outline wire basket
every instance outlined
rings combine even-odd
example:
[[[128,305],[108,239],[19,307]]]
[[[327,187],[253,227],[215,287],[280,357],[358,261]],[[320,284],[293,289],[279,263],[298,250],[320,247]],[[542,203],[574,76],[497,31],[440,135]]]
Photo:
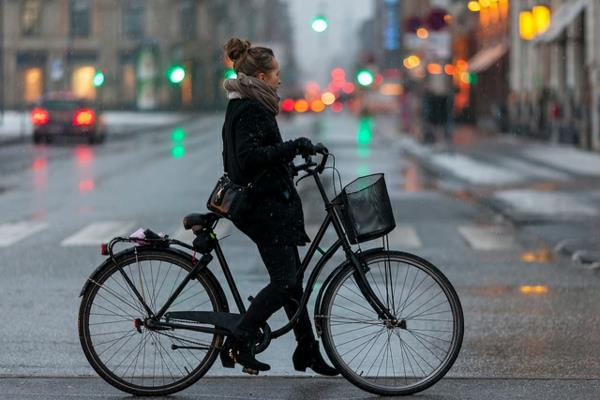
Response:
[[[384,178],[384,174],[379,173],[360,177],[345,186],[339,196],[342,204],[341,210],[342,218],[350,243],[355,244],[371,240],[385,235],[394,229],[396,225]]]

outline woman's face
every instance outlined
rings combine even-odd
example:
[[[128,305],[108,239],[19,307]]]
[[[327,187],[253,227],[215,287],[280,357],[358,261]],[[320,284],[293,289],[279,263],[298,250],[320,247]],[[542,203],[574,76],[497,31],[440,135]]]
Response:
[[[258,78],[266,83],[272,87],[276,89],[280,86],[281,83],[279,75],[280,75],[280,69],[278,61],[274,57],[273,62],[273,68],[267,73],[262,72],[258,74]]]

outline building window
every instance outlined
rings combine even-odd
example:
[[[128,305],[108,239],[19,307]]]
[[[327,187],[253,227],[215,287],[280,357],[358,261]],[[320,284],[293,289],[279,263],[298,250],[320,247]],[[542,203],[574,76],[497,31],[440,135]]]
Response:
[[[31,104],[37,102],[41,98],[43,91],[43,72],[41,67],[32,67],[26,68],[23,72],[23,98],[26,104]]]
[[[141,39],[144,35],[144,5],[142,0],[127,0],[123,2],[123,30],[125,37],[133,39]]]
[[[90,34],[90,28],[91,18],[90,14],[91,10],[91,0],[70,0],[70,33],[71,37],[88,37]]]
[[[187,40],[196,39],[196,10],[197,4],[195,0],[180,0],[179,6],[180,10],[180,21],[181,35],[182,39]]]
[[[94,66],[85,65],[81,66],[76,66],[73,70],[71,78],[71,90],[77,97],[89,99],[95,99],[96,95],[96,91],[93,85],[93,78],[96,70]]]
[[[41,31],[41,14],[43,5],[41,0],[25,0],[23,4],[21,12],[21,24],[22,34],[25,36],[38,36]]]

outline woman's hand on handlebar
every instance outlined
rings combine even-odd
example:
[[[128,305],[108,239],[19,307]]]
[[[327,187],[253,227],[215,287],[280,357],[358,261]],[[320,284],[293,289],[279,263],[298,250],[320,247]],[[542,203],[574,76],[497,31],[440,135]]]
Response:
[[[310,152],[308,151],[301,156],[304,158],[305,163],[300,165],[293,165],[293,169],[296,175],[300,171],[307,171],[313,167],[317,167],[314,171],[320,174],[323,170],[327,161],[329,154],[328,150],[322,143],[312,144],[308,139],[304,138],[300,138],[295,140],[303,139],[307,140],[311,145]],[[323,156],[320,164],[313,162],[311,155],[315,154],[322,154]]]
[[[304,137],[301,137],[294,140],[295,147],[296,145],[297,154],[301,155],[306,158],[308,156],[316,154],[315,147],[309,139]]]

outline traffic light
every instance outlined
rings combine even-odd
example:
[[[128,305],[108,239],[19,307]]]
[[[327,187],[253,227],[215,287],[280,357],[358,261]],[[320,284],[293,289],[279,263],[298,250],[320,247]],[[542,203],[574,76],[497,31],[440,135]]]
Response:
[[[97,69],[93,77],[92,82],[93,86],[96,88],[102,87],[105,81],[105,77],[103,72]]]
[[[313,30],[316,32],[320,33],[325,31],[328,27],[328,20],[322,15],[317,15],[313,20],[311,25]]]
[[[364,69],[362,69],[358,71],[356,75],[356,79],[359,84],[364,87],[368,87],[372,85],[374,81],[375,80],[374,75],[370,70]]]
[[[170,67],[169,67],[166,74],[168,79],[170,83],[174,84],[178,84],[182,82],[185,78],[186,73],[184,67],[180,65],[174,65]]]
[[[236,79],[237,77],[237,75],[233,68],[227,68],[224,73],[224,77],[226,80],[229,79]]]

